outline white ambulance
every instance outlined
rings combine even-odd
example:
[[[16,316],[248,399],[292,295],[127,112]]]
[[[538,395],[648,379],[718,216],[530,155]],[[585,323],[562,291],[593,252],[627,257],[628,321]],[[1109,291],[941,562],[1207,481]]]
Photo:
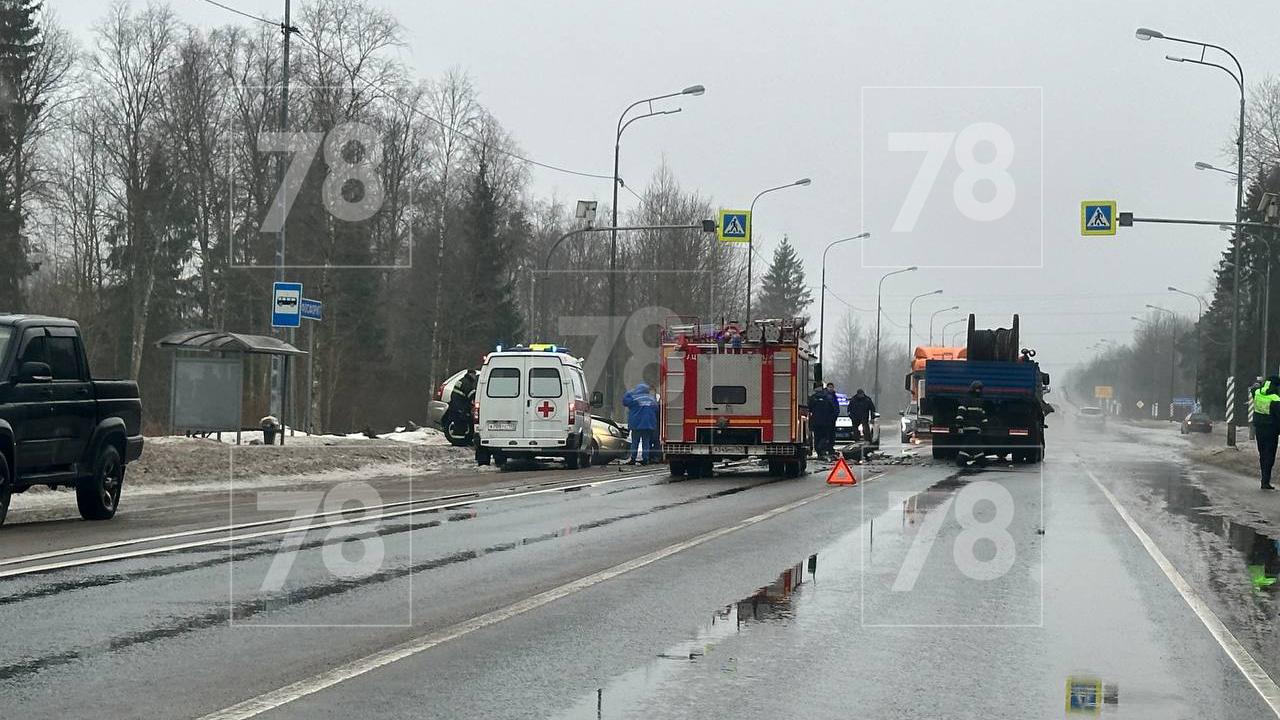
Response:
[[[481,368],[476,395],[476,462],[487,466],[491,460],[501,467],[510,458],[563,457],[569,469],[588,466],[592,436],[591,408],[603,405],[600,392],[590,393],[582,370],[582,360],[553,345],[538,344],[500,350],[489,354]]]

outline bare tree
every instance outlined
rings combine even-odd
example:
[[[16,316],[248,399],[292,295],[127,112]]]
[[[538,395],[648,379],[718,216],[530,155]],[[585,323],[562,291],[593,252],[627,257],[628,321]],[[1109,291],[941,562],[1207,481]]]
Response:
[[[155,238],[148,233],[143,197],[148,188],[148,169],[158,149],[154,134],[167,72],[171,63],[177,23],[167,5],[151,4],[134,15],[128,3],[119,1],[112,5],[103,21],[95,28],[96,44],[89,63],[97,86],[92,96],[105,115],[104,149],[112,159],[113,184],[120,213],[116,260],[130,291],[130,326],[129,377],[139,378],[145,344],[154,280]]]

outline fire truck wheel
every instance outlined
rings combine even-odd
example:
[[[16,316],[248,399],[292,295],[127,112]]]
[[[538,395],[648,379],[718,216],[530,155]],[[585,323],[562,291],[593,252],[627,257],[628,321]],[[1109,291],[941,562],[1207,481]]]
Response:
[[[695,458],[688,461],[685,469],[687,476],[691,479],[696,479],[702,477],[702,465],[700,461]]]
[[[487,466],[490,464],[491,454],[489,450],[482,447],[476,447],[476,463],[480,466]]]
[[[770,476],[779,476],[783,475],[784,471],[782,460],[770,459],[768,462],[768,472]]]
[[[702,476],[709,478],[714,476],[714,461],[710,457],[702,461]]]
[[[802,465],[800,461],[785,461],[785,476],[788,478],[796,478],[801,475]]]

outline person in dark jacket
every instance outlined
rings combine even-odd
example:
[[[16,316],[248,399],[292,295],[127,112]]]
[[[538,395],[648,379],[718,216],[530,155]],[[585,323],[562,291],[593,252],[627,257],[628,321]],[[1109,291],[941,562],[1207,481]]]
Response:
[[[463,417],[470,418],[472,403],[475,395],[478,379],[478,373],[473,369],[468,369],[464,375],[454,384],[450,395],[449,406],[452,411]]]
[[[854,426],[855,438],[860,439],[870,440],[872,436],[871,431],[871,426],[876,408],[873,400],[860,387],[849,401],[848,410]]]
[[[1253,413],[1253,422],[1260,464],[1261,480],[1261,490],[1274,490],[1271,480],[1280,433],[1280,376],[1271,375],[1252,394]]]
[[[810,418],[810,423],[814,438],[814,447],[818,458],[825,458],[834,453],[834,435],[838,406],[822,385],[816,384],[813,392],[807,402]]]
[[[638,456],[642,464],[647,464],[658,456],[657,449],[657,430],[659,411],[659,401],[653,395],[648,385],[642,382],[623,396],[623,405],[628,408],[628,425],[631,436],[630,458],[626,464],[636,464]]]

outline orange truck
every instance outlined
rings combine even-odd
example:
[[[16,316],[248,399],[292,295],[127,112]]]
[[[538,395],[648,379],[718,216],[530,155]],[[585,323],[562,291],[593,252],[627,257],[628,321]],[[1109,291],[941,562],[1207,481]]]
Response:
[[[966,347],[917,346],[914,351],[911,370],[905,377],[905,389],[910,393],[911,401],[907,408],[901,413],[900,428],[901,441],[905,444],[918,444],[930,440],[931,417],[919,413],[921,393],[927,392],[924,379],[926,363],[930,360],[960,360],[966,358]]]

